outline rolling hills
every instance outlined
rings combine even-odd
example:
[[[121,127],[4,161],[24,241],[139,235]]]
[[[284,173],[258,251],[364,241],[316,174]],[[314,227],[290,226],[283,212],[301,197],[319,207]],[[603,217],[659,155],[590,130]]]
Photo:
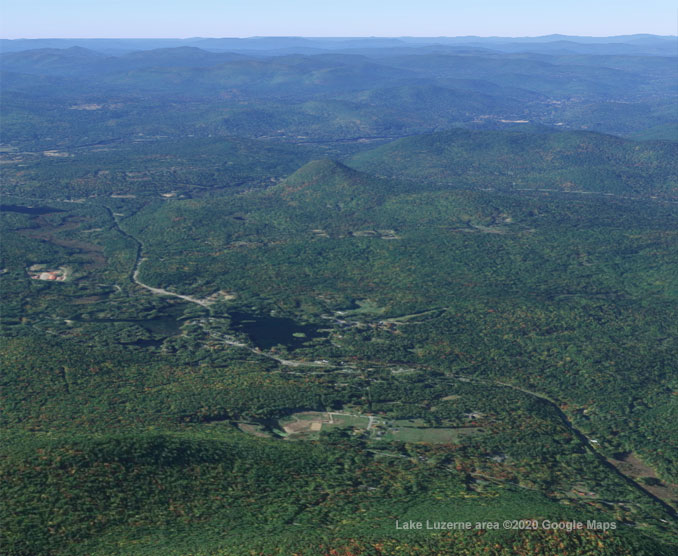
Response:
[[[498,132],[454,130],[402,139],[355,155],[349,162],[350,166],[380,175],[447,185],[460,188],[505,189],[552,189],[562,191],[592,192],[644,196],[660,195],[675,197],[678,192],[678,152],[675,142],[641,143],[589,132],[558,132],[545,128],[533,131]]]
[[[11,556],[266,556],[432,555],[673,556],[678,546],[678,452],[675,373],[678,350],[678,142],[672,140],[675,123],[675,58],[671,38],[644,36],[593,38],[555,36],[538,38],[310,39],[291,37],[239,39],[3,41],[0,243],[0,475],[1,551]],[[403,529],[399,524],[425,521],[458,523],[455,529]],[[583,523],[578,530],[554,530],[574,521]]]

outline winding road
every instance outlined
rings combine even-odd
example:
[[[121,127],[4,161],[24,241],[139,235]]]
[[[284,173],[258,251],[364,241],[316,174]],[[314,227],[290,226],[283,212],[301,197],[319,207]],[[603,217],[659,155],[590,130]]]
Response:
[[[160,288],[153,287],[140,281],[138,277],[140,270],[140,264],[147,259],[143,257],[137,259],[134,270],[132,274],[132,280],[138,285],[158,295],[167,296],[171,296],[179,298],[189,302],[197,304],[203,307],[208,308],[210,304],[208,301],[173,292]]]
[[[151,286],[139,280],[140,266],[147,258],[143,256],[143,244],[140,240],[124,230],[121,226],[115,213],[108,207],[104,206],[111,218],[117,230],[125,237],[134,242],[136,249],[135,261],[130,274],[130,278],[133,283],[159,296],[169,296],[181,299],[188,302],[196,304],[208,310],[212,303],[208,300],[196,298],[191,296],[174,292],[161,288]],[[331,365],[321,363],[297,360],[284,359],[228,337],[209,330],[205,325],[209,323],[210,317],[199,321],[207,331],[210,336],[217,339],[225,344],[249,350],[253,354],[273,360],[285,366],[294,367],[327,367]]]
[[[587,435],[575,427],[568,417],[559,406],[557,402],[545,395],[537,392],[531,391],[521,387],[499,381],[485,380],[462,376],[448,375],[448,377],[462,381],[507,388],[518,391],[540,400],[550,405],[555,411],[563,423],[596,459],[609,471],[621,478],[630,486],[645,495],[649,497],[662,506],[664,510],[674,517],[678,517],[678,511],[661,499],[646,489],[639,483],[631,477],[623,473],[595,448],[593,443]]]

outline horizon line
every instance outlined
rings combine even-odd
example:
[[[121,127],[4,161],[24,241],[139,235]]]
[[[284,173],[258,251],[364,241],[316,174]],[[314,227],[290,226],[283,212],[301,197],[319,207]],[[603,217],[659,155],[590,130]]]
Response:
[[[426,35],[333,35],[322,36],[302,35],[262,35],[240,36],[199,36],[177,37],[168,36],[162,37],[118,37],[114,36],[106,37],[57,37],[53,36],[37,37],[19,37],[11,38],[0,36],[0,40],[129,40],[189,40],[212,39],[230,39],[245,40],[271,38],[282,39],[287,38],[310,39],[455,39],[468,38],[491,39],[524,39],[554,37],[599,38],[611,38],[644,36],[662,38],[678,38],[678,34],[672,35],[664,35],[639,32],[610,35],[577,35],[558,33],[550,33],[539,35],[439,35],[432,36]]]

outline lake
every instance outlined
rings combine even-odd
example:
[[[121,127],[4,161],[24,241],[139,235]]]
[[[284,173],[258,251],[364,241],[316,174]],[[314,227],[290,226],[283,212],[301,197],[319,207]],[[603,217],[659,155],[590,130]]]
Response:
[[[13,212],[25,214],[35,215],[39,215],[52,213],[65,212],[62,210],[50,207],[33,207],[17,205],[5,204],[0,204],[0,212]]]
[[[257,347],[267,350],[281,343],[289,349],[295,349],[314,338],[322,336],[317,325],[303,325],[290,318],[265,316],[236,311],[229,313],[232,328],[245,333]]]

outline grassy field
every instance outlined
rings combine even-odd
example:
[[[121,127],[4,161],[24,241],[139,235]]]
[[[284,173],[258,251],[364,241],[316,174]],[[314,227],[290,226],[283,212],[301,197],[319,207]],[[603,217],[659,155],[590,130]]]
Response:
[[[431,428],[399,427],[401,428],[389,429],[381,438],[386,441],[394,441],[416,443],[429,443],[434,444],[443,443],[457,443],[461,437],[480,433],[480,429],[476,427],[448,428]]]
[[[380,441],[437,444],[458,443],[462,437],[481,433],[482,429],[478,427],[429,427],[423,419],[403,419],[388,421],[374,416],[370,427],[370,416],[352,414],[317,412],[301,412],[289,416],[279,421],[280,426],[285,432],[288,438],[301,439],[317,439],[320,432],[326,432],[335,429],[369,430],[371,439]],[[240,429],[251,434],[262,435],[262,430],[251,425],[241,425]]]

